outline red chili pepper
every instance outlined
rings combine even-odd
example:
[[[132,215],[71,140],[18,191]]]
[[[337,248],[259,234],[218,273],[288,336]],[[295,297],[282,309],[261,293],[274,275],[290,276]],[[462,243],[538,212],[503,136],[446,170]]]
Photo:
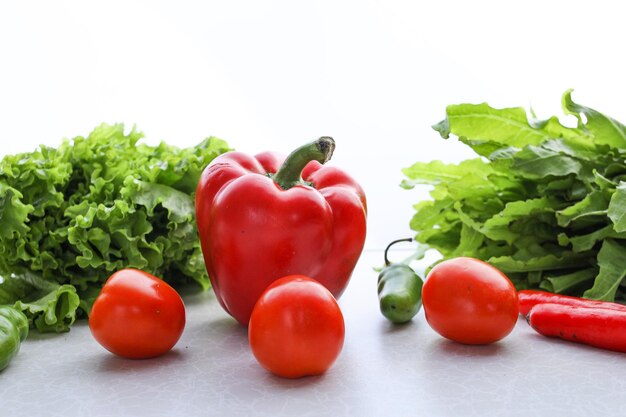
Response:
[[[551,303],[572,306],[598,308],[608,309],[613,310],[626,311],[626,306],[618,303],[603,301],[593,300],[536,290],[521,290],[518,292],[519,312],[521,315],[526,316],[535,305],[545,303]]]
[[[294,151],[286,159],[270,152],[252,156],[239,152],[228,152],[214,159],[203,173],[198,185],[196,197],[197,224],[206,266],[217,298],[224,309],[241,323],[247,326],[254,304],[267,286],[275,280],[288,275],[299,274],[314,278],[328,288],[337,299],[344,290],[362,250],[366,234],[366,199],[363,190],[349,175],[337,168],[321,165],[330,159],[335,146],[332,138],[323,137]]]
[[[595,308],[546,303],[534,306],[530,311],[527,317],[528,322],[533,329],[544,336],[553,337],[615,351],[626,352],[626,312],[613,309]]]

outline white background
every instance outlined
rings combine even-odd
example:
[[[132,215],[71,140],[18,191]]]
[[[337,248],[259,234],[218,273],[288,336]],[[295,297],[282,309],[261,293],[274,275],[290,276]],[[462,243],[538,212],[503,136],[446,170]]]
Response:
[[[495,106],[532,106],[541,118],[560,113],[560,94],[574,87],[574,100],[626,121],[624,70],[624,15],[617,2],[547,1],[502,2],[470,1],[379,1],[235,1],[207,2],[175,1],[3,1],[0,5],[0,155],[32,150],[39,144],[56,146],[62,138],[85,135],[102,122],[136,124],[150,142],[162,141],[188,147],[211,135],[221,137],[238,150],[254,153],[269,149],[286,152],[321,135],[332,135],[338,143],[332,162],[350,172],[365,188],[370,206],[367,249],[379,249],[392,239],[410,235],[411,204],[427,196],[426,190],[402,191],[400,169],[418,161],[437,159],[456,162],[472,154],[453,140],[444,141],[429,127],[443,118],[446,104],[486,101]]]

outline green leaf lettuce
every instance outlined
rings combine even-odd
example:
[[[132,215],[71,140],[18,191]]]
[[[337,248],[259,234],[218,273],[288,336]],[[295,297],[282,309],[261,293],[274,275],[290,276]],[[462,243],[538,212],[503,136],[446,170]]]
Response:
[[[614,119],[572,100],[570,91],[566,91],[562,99],[564,114],[576,116],[577,127],[564,126],[555,115],[547,120],[535,120],[522,108],[494,108],[485,103],[452,105],[446,108],[446,118],[432,127],[445,139],[453,135],[474,150],[478,157],[455,164],[445,164],[439,161],[419,162],[402,170],[405,176],[401,186],[408,189],[421,185],[431,186],[431,199],[417,203],[410,225],[415,232],[417,241],[439,251],[444,259],[462,255],[480,258],[499,268],[511,278],[518,289],[535,288],[605,300],[626,300],[626,263],[626,127]]]
[[[32,152],[5,156],[0,164],[0,304],[13,304],[27,314],[33,326],[42,331],[67,331],[77,316],[87,314],[102,285],[114,271],[130,267],[145,270],[175,285],[194,283],[205,289],[210,286],[202,258],[195,222],[194,195],[196,186],[203,169],[214,157],[230,149],[224,141],[211,137],[194,147],[181,149],[162,142],[154,147],[141,142],[143,135],[134,129],[126,133],[122,124],[110,125],[102,124],[87,136],[64,140],[58,148],[43,146]]]

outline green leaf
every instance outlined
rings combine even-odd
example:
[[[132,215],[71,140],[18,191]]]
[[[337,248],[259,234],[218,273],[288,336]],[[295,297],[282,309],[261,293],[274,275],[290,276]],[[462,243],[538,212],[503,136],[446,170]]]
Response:
[[[63,332],[68,331],[76,319],[76,315],[80,300],[74,287],[68,284],[59,286],[54,290],[34,300],[18,300],[14,306],[25,313],[29,320],[39,332]]]
[[[592,134],[596,143],[609,145],[609,146],[622,149],[626,147],[626,126],[615,120],[593,109],[574,103],[571,97],[572,90],[568,90],[563,94],[562,103],[564,109],[566,113],[571,114],[577,117],[579,123],[579,127],[583,128]],[[582,114],[587,119],[583,122]]]
[[[454,204],[451,200],[439,200],[435,202],[429,201],[425,201],[421,202],[414,206],[416,212],[411,221],[411,227],[413,230],[420,231],[432,228],[443,223],[447,223],[446,212],[447,214]]]
[[[17,235],[23,235],[29,232],[29,227],[27,224],[29,216],[34,210],[33,206],[22,203],[23,195],[16,189],[0,182],[0,224],[4,225],[0,229],[0,238],[11,239]]]
[[[533,199],[516,201],[507,203],[504,209],[486,221],[481,229],[482,233],[487,237],[494,240],[503,240],[511,245],[520,235],[509,227],[514,221],[534,215],[538,213],[553,212],[557,204],[546,197]]]
[[[134,128],[127,132],[122,124],[109,125],[101,124],[86,137],[80,136],[64,141],[56,148],[43,146],[32,152],[4,156],[0,164],[0,273],[5,279],[0,285],[0,300],[20,304],[40,331],[66,331],[77,316],[90,311],[93,300],[106,280],[114,271],[129,267],[143,269],[178,287],[192,283],[208,289],[209,281],[200,248],[195,221],[194,193],[202,171],[216,156],[229,150],[226,142],[216,138],[207,138],[194,147],[180,149],[162,142],[154,146],[142,142],[143,134]]]
[[[438,250],[444,259],[462,255],[486,260],[505,272],[519,288],[541,288],[577,295],[586,290],[588,295],[604,299],[626,296],[622,272],[626,269],[622,261],[626,235],[626,126],[595,110],[580,105],[571,101],[571,90],[563,94],[562,103],[566,115],[573,115],[579,120],[576,128],[564,126],[556,115],[540,121],[521,108],[494,108],[485,103],[447,106],[445,119],[432,127],[444,138],[455,136],[479,156],[457,164],[445,164],[438,161],[421,162],[403,170],[406,178],[401,185],[410,190],[423,185],[431,187],[430,200],[415,204],[415,214],[410,223],[417,241]]]
[[[537,144],[548,138],[543,132],[538,131],[529,125],[526,112],[523,108],[494,109],[485,103],[476,105],[467,104],[448,106],[446,110],[450,132],[459,137],[468,137],[477,140],[486,140],[504,144],[508,146],[524,146],[528,144]]]
[[[565,253],[561,255],[555,254],[549,254],[541,256],[524,259],[517,259],[513,256],[495,257],[488,259],[487,262],[507,273],[517,273],[522,272],[526,273],[534,271],[546,271],[589,266],[589,257],[582,254]]]
[[[483,227],[481,222],[476,218],[472,216],[465,212],[467,208],[461,201],[456,201],[454,204],[454,208],[458,216],[458,219],[462,222],[464,226],[466,226],[471,229],[478,232],[482,232]],[[471,212],[471,209],[466,211]]]
[[[557,212],[556,216],[559,226],[566,227],[575,222],[588,221],[586,222],[594,223],[599,222],[598,217],[601,219],[606,217],[608,210],[609,200],[604,192],[600,191],[593,191],[586,196],[583,200]]]
[[[473,254],[478,249],[481,247],[484,241],[484,235],[479,232],[466,224],[463,224],[461,228],[460,237],[460,241],[458,246],[455,250],[455,256],[465,256]]]
[[[468,173],[480,174],[480,178],[486,178],[489,174],[494,173],[489,164],[479,159],[472,159],[464,161],[459,164],[445,164],[439,161],[434,161],[426,163],[422,162],[418,162],[407,168],[402,169],[402,173],[410,179],[415,184],[428,184],[435,185],[443,182],[447,183],[464,180]]]
[[[471,104],[451,105],[447,107],[446,112],[447,116],[445,120],[434,126],[445,138],[451,133],[460,138],[471,138],[474,146],[481,146],[486,142],[492,142],[491,147],[495,147],[496,144],[521,148],[530,145],[538,145],[544,141],[554,138],[565,137],[578,137],[583,133],[576,129],[571,129],[563,126],[554,118],[541,122],[529,123],[526,110],[522,108],[512,108],[496,109],[485,103],[480,104]],[[473,144],[466,141],[471,146]]]
[[[563,246],[571,244],[574,251],[578,253],[591,250],[598,242],[602,242],[608,238],[617,238],[626,239],[626,233],[619,233],[615,231],[612,225],[609,225],[587,234],[580,235],[569,237],[563,233],[559,236],[559,240]]]
[[[599,273],[594,282],[593,287],[584,292],[584,297],[597,300],[613,301],[614,300],[617,289],[626,275],[626,256],[623,255],[626,253],[626,247],[611,239],[608,239],[603,242],[602,246],[597,255],[597,260],[599,267]]]
[[[591,168],[583,172],[584,165],[578,160],[569,155],[561,146],[565,146],[561,140],[550,140],[538,146],[529,145],[515,155],[511,169],[524,175],[524,177],[542,179],[549,176],[564,177],[571,174],[591,176]]]
[[[478,199],[482,201],[496,196],[497,190],[488,177],[478,172],[469,171],[463,178],[464,179],[455,182],[451,182],[447,184],[446,188],[449,195],[456,200],[473,199]]]
[[[546,290],[557,293],[570,293],[576,290],[579,286],[588,282],[596,277],[598,272],[598,268],[592,267],[593,268],[582,269],[569,273],[558,275],[549,275],[544,277],[540,287]]]
[[[616,186],[616,183],[596,171],[593,172],[594,176],[594,182],[599,188],[600,186],[600,190],[611,193],[615,190]]]
[[[510,150],[518,148],[510,147],[506,147],[501,143],[495,141],[483,140],[473,140],[463,136],[459,137],[459,141],[465,144],[471,148],[478,155],[491,159],[495,155],[500,154],[506,149]]]
[[[76,312],[79,302],[79,298],[74,287],[70,285],[61,285],[48,281],[37,275],[28,272],[22,274],[4,278],[0,284],[0,304],[12,304],[18,309],[24,312],[34,326],[41,332],[59,332],[68,331],[76,317]]]
[[[608,208],[608,216],[613,223],[613,227],[616,232],[626,232],[626,182],[622,182],[616,187],[615,191],[610,200]]]
[[[194,198],[190,195],[175,189],[170,186],[159,184],[154,184],[142,181],[136,180],[132,191],[125,187],[121,191],[122,196],[126,197],[134,203],[145,207],[149,216],[153,216],[156,208],[160,205],[167,210],[168,215],[168,219],[175,223],[184,223],[194,219],[195,215],[195,211]]]

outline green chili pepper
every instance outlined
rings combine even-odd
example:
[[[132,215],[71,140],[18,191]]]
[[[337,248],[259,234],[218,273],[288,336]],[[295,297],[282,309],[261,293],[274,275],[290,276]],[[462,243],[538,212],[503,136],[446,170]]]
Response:
[[[421,307],[422,303],[421,293],[423,282],[421,278],[415,273],[413,269],[406,264],[402,263],[397,263],[391,264],[388,259],[388,252],[390,247],[399,242],[411,242],[412,238],[396,240],[390,243],[384,251],[385,268],[380,273],[378,279],[378,295],[381,313],[393,323],[405,323],[409,321],[417,314]]]
[[[26,316],[21,312],[9,306],[0,306],[0,371],[7,367],[9,363],[18,352],[22,341],[27,337],[29,325]]]

